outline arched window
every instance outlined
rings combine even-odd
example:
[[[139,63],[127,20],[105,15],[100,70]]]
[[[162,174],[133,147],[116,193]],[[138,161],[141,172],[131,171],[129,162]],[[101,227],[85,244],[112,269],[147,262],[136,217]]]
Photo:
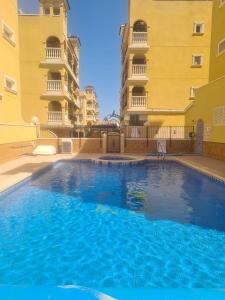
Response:
[[[147,26],[146,22],[142,20],[139,20],[135,22],[133,26],[133,31],[136,32],[147,32]]]
[[[135,55],[133,58],[133,65],[145,65],[146,63],[146,57],[142,55]]]
[[[143,87],[134,87],[132,90],[132,96],[145,96],[146,94],[145,88]]]
[[[57,5],[53,7],[53,15],[58,16],[60,15],[60,6]]]
[[[61,47],[60,42],[60,41],[57,37],[53,36],[52,36],[48,38],[46,42],[46,46],[49,48],[59,48]]]
[[[50,6],[49,5],[45,5],[43,8],[43,14],[46,15],[50,15]]]
[[[53,72],[49,71],[48,74],[48,80],[61,80],[61,73],[59,72]]]
[[[48,109],[51,113],[51,111],[54,112],[61,112],[62,110],[62,108],[60,102],[56,101],[51,101],[53,102],[50,102],[48,106]]]

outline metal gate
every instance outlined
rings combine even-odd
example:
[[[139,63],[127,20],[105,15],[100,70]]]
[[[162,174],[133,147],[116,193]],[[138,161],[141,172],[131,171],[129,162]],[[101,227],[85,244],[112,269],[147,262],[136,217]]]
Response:
[[[107,139],[107,152],[110,153],[120,153],[120,134],[116,132],[110,132],[109,134],[108,132]]]

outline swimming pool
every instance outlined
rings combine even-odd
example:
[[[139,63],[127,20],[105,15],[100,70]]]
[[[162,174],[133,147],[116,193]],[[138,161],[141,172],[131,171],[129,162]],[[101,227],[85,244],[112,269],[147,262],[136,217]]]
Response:
[[[188,287],[199,288],[197,287],[218,288],[225,287],[225,185],[174,162],[150,162],[138,165],[97,165],[86,161],[75,162],[69,161],[55,164],[52,168],[9,193],[1,196],[0,200],[0,285],[44,285],[48,286],[69,285],[79,285],[101,290],[105,288]]]

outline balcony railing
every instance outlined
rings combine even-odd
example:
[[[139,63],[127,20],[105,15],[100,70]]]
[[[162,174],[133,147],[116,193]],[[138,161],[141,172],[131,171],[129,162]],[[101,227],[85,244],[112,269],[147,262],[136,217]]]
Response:
[[[46,48],[46,58],[49,59],[60,59],[61,57],[61,48],[53,48],[50,47]]]
[[[47,83],[47,91],[62,91],[62,81],[60,80],[48,80]]]
[[[87,110],[95,110],[95,106],[91,105],[87,105]]]
[[[147,104],[147,96],[132,96],[131,101],[131,107],[140,108],[146,108]]]
[[[91,115],[87,115],[86,119],[89,120],[94,120],[95,118],[95,117]]]
[[[133,44],[147,44],[147,36],[148,38],[147,34],[148,36],[147,32],[133,32],[132,41]]]
[[[49,111],[51,112],[48,112],[48,122],[53,123],[62,123],[63,117],[62,112],[58,112],[57,110],[57,112],[53,111]]]
[[[147,65],[145,64],[134,64],[132,67],[132,75],[135,76],[145,76],[147,73]]]

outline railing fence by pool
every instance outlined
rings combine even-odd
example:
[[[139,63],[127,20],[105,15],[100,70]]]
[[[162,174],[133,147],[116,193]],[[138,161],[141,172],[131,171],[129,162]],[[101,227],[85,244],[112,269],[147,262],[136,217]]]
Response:
[[[123,134],[124,132],[125,138],[140,138],[156,140],[160,139],[177,140],[183,139],[188,140],[192,140],[194,135],[194,127],[192,126],[172,126],[168,127],[152,126],[127,126],[121,129]]]

